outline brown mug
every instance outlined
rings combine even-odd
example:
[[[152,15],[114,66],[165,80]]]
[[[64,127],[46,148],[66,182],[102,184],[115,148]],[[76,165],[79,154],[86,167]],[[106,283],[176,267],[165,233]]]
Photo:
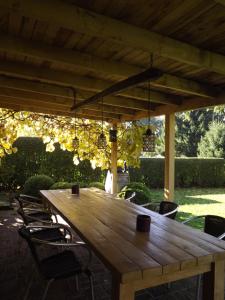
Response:
[[[150,230],[151,217],[148,215],[138,215],[137,217],[136,226],[136,230],[140,232],[149,232]]]
[[[76,184],[72,186],[72,194],[79,196],[79,184]]]

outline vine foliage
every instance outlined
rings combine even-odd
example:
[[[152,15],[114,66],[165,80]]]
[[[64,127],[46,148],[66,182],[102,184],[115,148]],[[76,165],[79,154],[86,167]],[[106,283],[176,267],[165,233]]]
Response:
[[[104,150],[98,150],[96,142],[98,137],[102,130],[102,123],[99,121],[95,121],[84,119],[77,119],[68,117],[39,114],[28,112],[18,112],[6,109],[0,109],[0,157],[10,154],[15,153],[18,149],[13,145],[17,138],[21,136],[34,136],[42,138],[46,146],[46,151],[53,152],[55,149],[55,144],[59,142],[61,150],[66,150],[74,152],[73,161],[76,166],[81,160],[89,159],[93,168],[99,167],[102,169],[106,169],[110,168],[111,152],[111,144],[109,141],[109,132],[111,125],[105,122],[103,124],[103,131],[107,138],[107,144]],[[118,166],[122,166],[125,160],[128,166],[139,167],[139,159],[142,149],[142,135],[146,128],[145,126],[140,126],[137,122],[118,124]],[[79,147],[74,150],[73,141],[75,134],[79,139]]]

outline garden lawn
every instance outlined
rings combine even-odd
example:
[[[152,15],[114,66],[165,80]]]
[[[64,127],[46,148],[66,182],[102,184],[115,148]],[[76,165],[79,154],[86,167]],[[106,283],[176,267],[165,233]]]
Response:
[[[185,188],[175,189],[175,196],[174,198],[175,202],[179,204],[179,211],[176,219],[179,221],[183,221],[190,217],[209,214],[221,216],[225,218],[225,188],[189,188],[185,189]],[[151,189],[151,196],[152,202],[159,202],[163,200],[163,189]],[[189,224],[196,228],[203,228],[203,220],[196,220]]]

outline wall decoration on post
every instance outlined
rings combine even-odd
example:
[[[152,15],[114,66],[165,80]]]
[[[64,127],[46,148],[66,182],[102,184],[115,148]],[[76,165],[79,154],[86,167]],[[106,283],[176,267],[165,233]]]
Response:
[[[98,149],[105,149],[107,144],[105,134],[104,136],[103,127],[103,97],[102,100],[102,131],[100,135],[98,137],[97,141],[97,145]]]
[[[150,108],[151,88],[151,83],[149,79],[148,84],[148,127],[146,131],[143,135],[143,152],[154,152],[155,150],[155,135],[153,131],[151,130],[150,125]],[[151,55],[150,64],[152,69],[153,61],[153,56]]]

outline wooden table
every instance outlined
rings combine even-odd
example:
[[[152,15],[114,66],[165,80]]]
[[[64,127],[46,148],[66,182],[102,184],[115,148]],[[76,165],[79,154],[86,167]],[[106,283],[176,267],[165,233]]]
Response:
[[[159,285],[199,274],[205,273],[203,277],[203,300],[224,300],[224,276],[225,242],[206,234],[141,207],[126,201],[120,200],[98,189],[93,188],[89,189],[81,189],[79,197],[72,195],[70,190],[55,190],[41,191],[42,196],[48,201],[92,249],[111,271],[113,278],[113,300],[134,300],[135,291]],[[136,232],[136,216],[143,213],[150,215],[152,220],[150,233],[142,233]]]

